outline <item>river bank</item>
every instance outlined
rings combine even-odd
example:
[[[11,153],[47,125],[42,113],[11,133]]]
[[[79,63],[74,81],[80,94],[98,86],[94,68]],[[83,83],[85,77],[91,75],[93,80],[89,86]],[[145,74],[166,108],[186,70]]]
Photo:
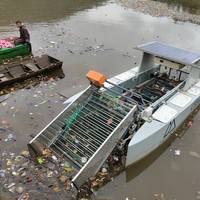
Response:
[[[185,11],[181,11],[174,9],[171,7],[169,7],[167,3],[160,2],[156,1],[148,0],[119,0],[120,3],[127,8],[130,8],[138,12],[141,12],[145,14],[148,14],[155,17],[168,17],[172,19],[176,22],[178,21],[185,22],[190,22],[196,24],[200,24],[200,16],[198,15],[189,13]]]

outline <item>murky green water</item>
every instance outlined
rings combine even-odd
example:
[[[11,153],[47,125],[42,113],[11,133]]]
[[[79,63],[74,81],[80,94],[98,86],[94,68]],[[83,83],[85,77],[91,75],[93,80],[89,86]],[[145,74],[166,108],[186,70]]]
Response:
[[[199,16],[200,12],[200,1],[198,0],[155,0],[153,1],[158,1],[166,3],[168,3],[170,7],[174,8],[174,10],[183,11],[184,11],[194,14],[198,14]]]
[[[106,0],[74,0],[76,1],[68,0],[58,0],[60,1],[54,0],[14,0],[16,1],[10,0],[1,0],[0,3],[0,26],[3,25],[13,24],[18,19],[28,22],[36,23],[37,22],[45,22],[54,20],[58,20],[64,17],[65,16],[70,16],[74,13],[82,10],[91,8],[95,6],[101,5]]]

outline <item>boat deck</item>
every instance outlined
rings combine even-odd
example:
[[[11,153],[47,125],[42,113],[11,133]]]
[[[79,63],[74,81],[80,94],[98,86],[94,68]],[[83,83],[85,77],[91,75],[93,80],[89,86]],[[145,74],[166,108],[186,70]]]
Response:
[[[62,62],[50,56],[46,55],[41,55],[43,56],[32,57],[28,59],[26,59],[16,63],[15,62],[13,63],[4,64],[0,65],[0,87],[3,87],[16,82],[22,81],[28,78],[39,75],[40,74],[49,71],[53,69],[59,68],[62,66]]]

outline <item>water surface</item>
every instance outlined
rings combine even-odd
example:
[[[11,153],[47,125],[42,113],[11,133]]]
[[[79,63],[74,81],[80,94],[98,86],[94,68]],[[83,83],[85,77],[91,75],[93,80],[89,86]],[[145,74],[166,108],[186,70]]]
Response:
[[[100,1],[60,1],[53,6],[49,2],[54,0],[32,1],[34,9],[24,1],[20,8],[24,12],[13,11],[19,13],[18,17],[26,21],[27,26],[30,31],[34,54],[38,54],[47,53],[63,61],[63,70],[65,74],[65,78],[57,82],[56,91],[63,94],[68,97],[88,86],[88,82],[84,75],[91,69],[97,70],[110,77],[136,66],[140,63],[142,53],[135,50],[134,47],[139,44],[155,40],[168,43],[178,47],[200,52],[200,26],[188,23],[175,23],[166,17],[156,18],[126,9],[115,3],[108,3]],[[197,193],[200,189],[200,159],[190,156],[190,150],[200,154],[199,115],[194,126],[186,134],[184,138],[175,140],[171,147],[162,152],[160,157],[154,160],[149,166],[144,161],[144,170],[140,166],[136,169],[130,169],[123,173],[97,193],[96,199],[102,199],[125,200],[127,197],[132,200],[134,196],[137,200],[154,200],[154,194],[164,194],[166,200],[192,200],[196,199]],[[38,133],[64,106],[56,104],[50,108],[41,105],[41,108],[36,108],[30,102],[37,100],[32,95],[38,90],[51,96],[53,92],[51,85],[44,88],[41,87],[23,91],[23,90],[16,92],[9,100],[7,106],[0,106],[0,120],[8,120],[19,138],[15,144],[9,147],[11,152],[20,150],[25,147],[29,140],[29,135]],[[16,18],[11,15],[13,8],[10,1],[3,0],[7,9],[0,13],[0,15],[8,17],[0,18],[0,32],[2,37],[19,34],[10,22]],[[19,113],[13,118],[13,110],[9,108],[14,106],[19,109]],[[46,8],[58,10],[55,16],[51,12],[43,13]],[[181,149],[181,156],[174,156],[174,149]],[[63,6],[71,7],[68,5],[73,5],[71,14],[66,14],[68,11]],[[42,9],[36,9],[38,3],[43,5]],[[30,112],[33,113],[34,119],[29,116]],[[135,176],[135,171],[141,171]],[[11,2],[15,4],[20,1]]]
[[[199,16],[200,12],[200,1],[198,0],[155,0],[153,1],[158,1],[166,3],[172,8],[175,10],[181,11],[185,11],[193,14],[198,14]]]

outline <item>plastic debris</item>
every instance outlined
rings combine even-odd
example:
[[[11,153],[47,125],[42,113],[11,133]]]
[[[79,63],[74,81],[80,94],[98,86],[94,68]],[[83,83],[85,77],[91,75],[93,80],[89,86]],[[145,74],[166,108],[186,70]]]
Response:
[[[56,44],[56,42],[52,41],[49,42],[52,44]]]
[[[53,172],[51,171],[47,171],[47,176],[48,178],[53,177]]]
[[[12,164],[12,163],[11,159],[8,159],[6,164],[8,165],[6,166],[11,166]]]
[[[44,150],[43,148],[42,155],[46,157],[47,157],[51,155],[51,151],[49,149],[45,148]]]
[[[16,187],[14,186],[11,187],[7,190],[11,192],[11,193],[15,193],[16,189]]]
[[[20,200],[29,200],[29,194],[27,193],[23,194],[17,199]]]
[[[21,177],[25,177],[27,174],[28,173],[24,172],[21,174]]]
[[[56,161],[58,160],[56,156],[54,155],[52,155],[52,159]]]
[[[4,178],[5,176],[5,172],[7,171],[3,170],[0,170],[0,178]]]
[[[115,161],[119,161],[119,158],[117,156],[113,156],[113,158]]]
[[[109,171],[105,168],[106,167],[102,168],[102,172],[105,173],[107,173]]]
[[[200,191],[195,192],[197,193],[196,198],[196,199],[200,199]]]
[[[40,164],[41,165],[45,162],[44,158],[40,157],[37,157],[36,160],[37,164]]]
[[[22,157],[23,156],[16,156],[15,159],[16,163],[17,162],[21,161]]]
[[[29,152],[26,150],[25,150],[21,152],[20,155],[25,156],[25,157],[29,156]]]
[[[12,173],[13,176],[19,176],[19,173],[14,171]]]
[[[86,157],[82,157],[81,160],[82,163],[86,163],[87,162],[87,158]]]
[[[187,127],[190,128],[191,128],[193,124],[194,123],[190,120],[189,122],[188,120]]]
[[[68,177],[63,175],[59,177],[59,180],[63,183],[67,181],[68,179]]]
[[[56,165],[54,163],[48,162],[47,165],[48,168],[52,170],[56,168],[55,167]]]
[[[26,179],[27,182],[32,182],[32,176],[27,176]]]
[[[24,188],[20,186],[17,186],[19,187],[15,187],[17,188],[15,189],[17,193],[21,194],[22,193],[24,192]]]
[[[9,134],[8,134],[6,142],[7,141],[16,141],[16,136],[11,133]]]
[[[67,173],[68,173],[73,171],[73,169],[66,161],[63,166],[64,167],[64,171]]]
[[[10,183],[12,184],[8,185],[7,189],[8,187],[8,189],[16,185],[16,183]]]
[[[7,132],[7,129],[2,127],[0,127],[0,133],[5,132],[3,133]]]
[[[2,104],[1,102],[2,106],[6,106],[7,104],[7,102],[2,102]]]
[[[196,152],[192,151],[190,151],[189,154],[194,157],[196,158],[200,158],[200,154]]]
[[[41,105],[47,102],[47,100],[45,100],[43,101],[37,104],[40,105]]]
[[[107,124],[110,125],[114,122],[113,121],[111,117],[109,120],[108,118]]]
[[[54,186],[56,187],[53,187],[53,191],[56,192],[60,192],[61,190],[58,186]]]
[[[175,149],[174,154],[174,155],[179,156],[181,155],[181,150],[177,149]]]

